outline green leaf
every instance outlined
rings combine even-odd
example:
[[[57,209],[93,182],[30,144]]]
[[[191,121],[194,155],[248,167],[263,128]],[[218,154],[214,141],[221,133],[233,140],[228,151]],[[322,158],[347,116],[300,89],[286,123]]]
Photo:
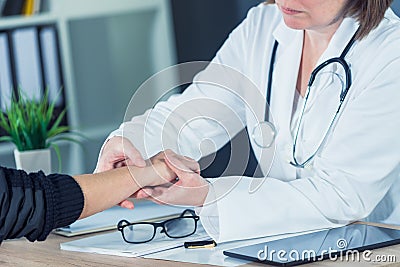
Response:
[[[48,138],[50,138],[55,135],[56,135],[55,133],[59,132],[59,129],[63,127],[67,127],[66,128],[63,132],[68,131],[69,127],[63,126],[59,127],[59,125],[61,122],[66,112],[66,110],[63,110],[58,117],[49,131],[47,135]]]
[[[79,133],[71,132],[68,126],[61,125],[62,121],[66,114],[66,108],[56,117],[53,115],[56,108],[56,100],[49,104],[49,92],[47,88],[42,98],[38,100],[29,98],[19,87],[17,93],[13,93],[11,103],[6,109],[4,113],[0,111],[0,126],[5,130],[8,135],[0,138],[0,142],[5,141],[13,142],[20,151],[24,151],[34,149],[41,149],[51,147],[55,149],[61,168],[61,158],[58,146],[55,142],[66,141],[76,143],[81,145],[79,139],[74,137],[81,135]],[[60,90],[57,97],[63,92]]]
[[[11,136],[4,136],[0,137],[0,142],[12,142],[13,140]]]
[[[58,161],[58,172],[61,173],[62,169],[61,153],[60,152],[59,146],[56,144],[51,144],[51,146],[54,150],[56,153]]]
[[[65,133],[68,131],[69,127],[67,126],[61,126],[55,129],[52,129],[51,131],[47,133],[47,139],[50,138],[51,138],[60,134]]]

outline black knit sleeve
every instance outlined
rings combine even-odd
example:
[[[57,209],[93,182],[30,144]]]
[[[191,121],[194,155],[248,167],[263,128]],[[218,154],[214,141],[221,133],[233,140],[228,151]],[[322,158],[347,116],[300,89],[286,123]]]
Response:
[[[24,236],[31,241],[43,241],[53,229],[71,224],[78,218],[82,211],[84,203],[84,199],[82,191],[77,182],[71,177],[67,175],[54,174],[47,176],[42,172],[28,174],[23,171],[4,168],[0,168],[0,242],[5,239],[10,239]]]

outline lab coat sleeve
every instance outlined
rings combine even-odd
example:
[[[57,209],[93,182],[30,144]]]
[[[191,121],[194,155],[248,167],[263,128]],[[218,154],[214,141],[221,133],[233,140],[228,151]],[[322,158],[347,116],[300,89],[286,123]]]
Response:
[[[172,96],[166,101],[158,103],[155,107],[144,114],[133,118],[129,121],[122,124],[119,129],[111,133],[107,139],[116,136],[124,136],[139,150],[144,158],[149,158],[160,151],[171,149],[180,154],[197,159],[212,153],[219,149],[241,130],[245,127],[245,104],[244,88],[250,89],[242,84],[251,82],[242,74],[246,64],[248,24],[250,19],[248,18],[232,32],[211,63],[206,69],[195,77],[194,82],[181,94]],[[199,148],[201,141],[206,139],[211,140],[214,145],[202,148],[200,153]]]
[[[397,103],[400,98],[400,80],[394,70],[400,69],[400,58],[394,58],[369,82],[367,87],[359,94],[350,96],[334,130],[321,153],[315,157],[313,171],[310,177],[287,182],[268,177],[257,191],[248,193],[252,178],[229,177],[221,178],[213,184],[216,202],[208,207],[203,207],[200,214],[205,222],[206,228],[213,227],[213,231],[207,231],[220,242],[325,228],[338,226],[367,217],[399,178],[400,167],[399,158],[400,145],[399,134],[400,110]],[[208,209],[215,209],[216,204],[218,211],[218,219],[206,220]]]
[[[213,236],[214,240],[218,240],[219,233],[218,216],[218,207],[216,203],[216,198],[215,191],[212,185],[212,180],[215,180],[215,178],[211,179],[207,179],[210,184],[209,192],[202,207],[195,207],[195,211],[198,216],[200,217],[201,223],[204,229],[205,229],[209,236]]]

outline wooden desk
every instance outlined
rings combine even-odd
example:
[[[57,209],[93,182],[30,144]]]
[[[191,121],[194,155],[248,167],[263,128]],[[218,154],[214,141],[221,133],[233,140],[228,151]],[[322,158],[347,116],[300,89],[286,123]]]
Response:
[[[95,254],[64,251],[60,250],[60,243],[66,242],[83,237],[67,238],[53,234],[51,234],[45,242],[38,242],[32,243],[25,240],[25,239],[6,241],[0,246],[0,266],[27,266],[31,267],[44,266],[117,266],[154,267],[152,266],[180,266],[211,266],[209,265],[200,265],[187,263],[158,260],[135,258],[129,258],[113,256]],[[338,261],[334,262],[327,260],[306,265],[302,265],[307,267],[316,266],[387,266],[400,266],[400,245],[373,250],[373,255],[395,255],[397,263],[384,263],[352,262]],[[268,265],[252,263],[243,266],[266,266]],[[87,234],[85,237],[91,236]]]

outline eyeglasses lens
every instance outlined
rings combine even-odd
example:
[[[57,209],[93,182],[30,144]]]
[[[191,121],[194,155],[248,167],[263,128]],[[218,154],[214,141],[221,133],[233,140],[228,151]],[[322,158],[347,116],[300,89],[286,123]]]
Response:
[[[123,232],[125,239],[129,242],[144,242],[148,241],[152,239],[154,234],[154,226],[150,224],[137,224],[133,225],[127,226],[123,228]]]
[[[166,234],[171,237],[175,238],[184,237],[190,235],[194,233],[196,229],[196,222],[194,218],[188,217],[189,218],[182,217],[184,218],[179,218],[171,220],[166,222],[164,226],[165,226]]]

